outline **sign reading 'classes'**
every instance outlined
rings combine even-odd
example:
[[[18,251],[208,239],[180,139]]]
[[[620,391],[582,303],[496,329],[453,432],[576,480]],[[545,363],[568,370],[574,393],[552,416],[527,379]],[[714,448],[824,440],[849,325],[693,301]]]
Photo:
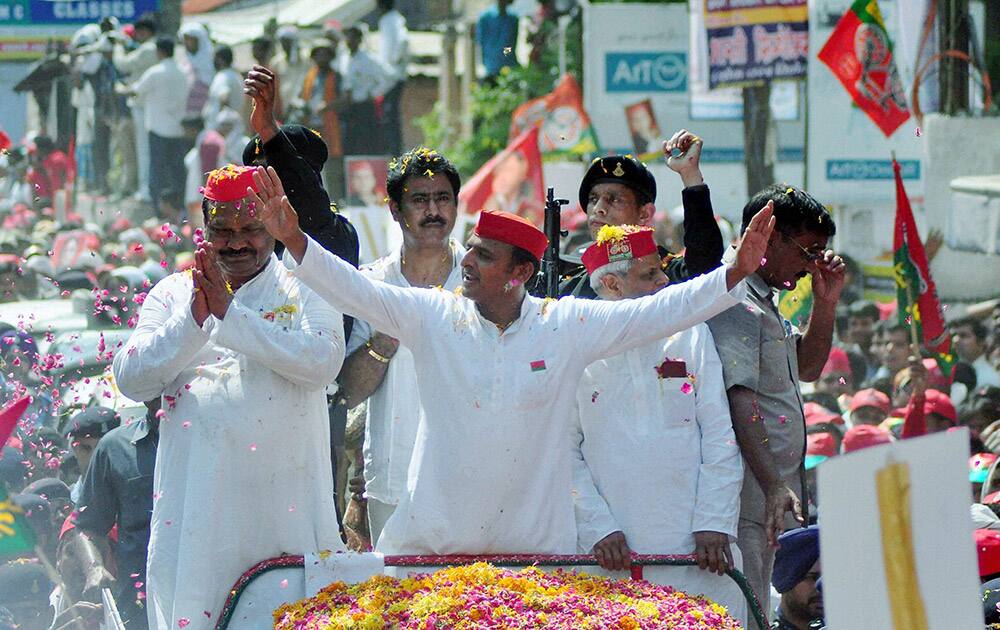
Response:
[[[661,52],[643,51],[641,52],[607,52],[605,58],[606,92],[687,92],[687,54],[682,52]]]
[[[3,0],[0,10],[0,24],[69,24],[93,22],[108,17],[115,17],[122,21],[134,21],[146,13],[157,11],[160,0]]]

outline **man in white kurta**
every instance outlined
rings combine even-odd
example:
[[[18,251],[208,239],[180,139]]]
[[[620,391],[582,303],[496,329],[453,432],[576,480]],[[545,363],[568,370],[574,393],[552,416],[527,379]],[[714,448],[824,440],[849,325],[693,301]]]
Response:
[[[614,533],[623,534],[627,550],[650,554],[689,554],[696,551],[696,535],[720,534],[735,542],[743,468],[739,449],[736,444],[723,383],[721,363],[707,325],[701,324],[587,366],[577,391],[579,413],[573,426],[574,490],[579,553],[601,552],[596,546]],[[598,295],[607,301],[652,293],[667,285],[650,231],[635,229],[629,246],[599,240],[583,258]],[[728,607],[732,616],[745,621],[746,603],[734,580],[698,567],[644,567],[643,578],[694,594],[701,594]],[[608,263],[599,250],[614,245],[618,261]],[[729,546],[739,568],[739,553],[733,544]]]
[[[176,273],[156,284],[146,297],[135,332],[113,361],[116,380],[123,393],[136,400],[164,399],[154,478],[154,505],[151,524],[146,594],[150,628],[212,628],[232,586],[240,575],[262,559],[318,549],[342,549],[334,505],[325,386],[335,378],[344,356],[342,316],[282,267],[273,252],[263,252],[263,269],[236,289],[223,319],[211,314],[200,327],[192,313],[193,290],[191,273]]]
[[[576,531],[571,490],[572,466],[570,435],[576,388],[585,367],[594,361],[680,331],[727,307],[745,291],[741,278],[759,263],[759,255],[642,299],[613,302],[571,299],[541,300],[524,293],[523,265],[509,266],[520,273],[500,291],[519,309],[516,317],[502,327],[484,317],[478,306],[495,297],[485,295],[491,258],[500,257],[503,266],[522,250],[537,262],[546,238],[523,219],[506,213],[484,211],[469,242],[469,252],[463,261],[463,288],[476,291],[477,301],[440,289],[401,288],[370,280],[299,232],[293,211],[273,175],[270,185],[256,178],[261,190],[260,212],[266,227],[289,248],[282,260],[297,277],[338,308],[399,339],[413,354],[420,397],[420,420],[405,493],[383,531],[376,550],[389,554],[500,553],[573,553],[576,548]],[[748,231],[743,254],[753,256],[765,246],[770,229],[769,214],[762,211],[762,218]]]
[[[406,477],[416,437],[420,405],[413,354],[407,348],[360,320],[355,323],[348,347],[348,355],[338,380],[343,395],[350,407],[368,398],[364,445],[364,495],[372,544],[376,543],[384,526],[406,489]],[[369,278],[402,287],[420,286],[425,287],[441,286],[448,291],[456,289],[462,282],[460,263],[466,252],[458,242],[450,237],[457,217],[457,198],[461,184],[458,170],[443,155],[425,148],[414,148],[391,161],[386,183],[388,210],[402,231],[403,241],[399,249],[361,269]]]

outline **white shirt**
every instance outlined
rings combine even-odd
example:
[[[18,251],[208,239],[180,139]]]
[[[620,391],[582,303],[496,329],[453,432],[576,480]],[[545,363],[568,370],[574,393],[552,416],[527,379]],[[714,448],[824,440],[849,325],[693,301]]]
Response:
[[[183,136],[183,129],[181,123],[185,115],[189,89],[187,77],[173,58],[167,58],[145,71],[134,86],[136,102],[144,108],[146,130],[166,138],[178,138]]]
[[[342,89],[350,91],[351,99],[354,103],[368,101],[384,94],[388,91],[392,84],[388,69],[363,50],[359,50],[355,53],[346,55],[342,62]]]
[[[733,542],[736,538],[743,473],[742,456],[735,440],[719,356],[707,324],[700,324],[669,337],[589,365],[576,392],[579,411],[573,429],[573,485],[579,553],[591,553],[594,545],[611,532],[622,531],[630,548],[639,553],[662,554],[689,554],[695,550],[694,531],[712,531],[727,534]],[[712,574],[697,567],[647,567],[643,578],[723,602],[737,619],[745,615],[745,601],[729,577]],[[661,378],[656,369],[666,361],[684,361],[687,376]]]
[[[572,553],[576,548],[576,531],[571,492],[572,470],[570,433],[577,383],[587,365],[603,357],[664,337],[701,321],[737,303],[746,291],[742,283],[727,293],[724,268],[642,299],[611,302],[565,298],[556,302],[526,296],[518,319],[503,332],[480,315],[473,301],[442,289],[401,288],[371,280],[310,240],[301,266],[286,254],[282,261],[322,297],[345,313],[368,321],[372,327],[397,338],[413,353],[420,399],[420,418],[406,488],[376,547],[382,553],[438,554],[449,553]]]
[[[116,68],[136,81],[147,70],[158,63],[158,56],[154,38],[150,38],[131,51],[126,52],[125,48],[120,44],[115,46],[113,54],[113,62]]]
[[[397,9],[392,9],[380,17],[378,21],[379,43],[379,60],[390,73],[392,84],[406,78],[409,52],[409,37],[405,18]]]
[[[236,112],[242,112],[244,105],[244,98],[241,75],[230,67],[216,72],[209,87],[207,99],[202,109],[202,117],[207,127],[216,128],[216,117],[223,108],[227,107]]]
[[[397,504],[406,489],[406,477],[416,437],[420,403],[414,357],[408,348],[400,346],[392,358],[382,382],[368,400],[363,450],[366,496],[387,504]],[[401,269],[401,249],[363,268],[362,272],[371,279],[402,287],[410,286]],[[443,288],[449,292],[461,285],[461,271],[460,262],[466,251],[455,241],[451,241],[453,268]],[[372,329],[366,322],[358,320],[352,332],[350,345],[362,345],[372,337]]]
[[[84,78],[80,87],[74,87],[71,92],[71,103],[76,109],[76,144],[81,145],[89,145],[93,143],[95,138],[95,116],[96,96],[90,81]]]
[[[990,385],[1000,387],[1000,375],[990,362],[985,354],[981,355],[971,364],[976,374],[977,383],[976,384],[977,389]]]
[[[341,315],[284,270],[273,254],[267,268],[236,291],[223,321],[210,316],[201,329],[191,314],[192,281],[188,273],[173,274],[155,285],[144,302],[137,327],[114,361],[114,375],[121,392],[136,400],[164,399],[154,480],[154,505],[151,523],[146,604],[151,628],[175,629],[182,618],[190,620],[189,630],[212,629],[232,584],[250,567],[262,559],[320,549],[342,550],[334,507],[327,404],[324,389],[337,375],[345,353]]]

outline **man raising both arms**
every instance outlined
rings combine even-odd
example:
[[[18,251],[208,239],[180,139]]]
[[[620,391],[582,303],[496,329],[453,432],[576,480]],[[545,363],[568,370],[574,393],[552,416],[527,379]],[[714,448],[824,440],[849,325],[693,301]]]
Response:
[[[413,353],[420,399],[420,419],[406,488],[376,547],[382,553],[573,553],[577,544],[571,489],[572,465],[569,425],[574,408],[575,386],[588,364],[687,328],[735,304],[746,292],[740,281],[758,268],[773,226],[770,207],[763,209],[747,228],[735,262],[684,284],[638,299],[614,302],[568,299],[549,301],[527,296],[524,283],[533,277],[546,244],[544,234],[525,220],[503,212],[482,212],[462,263],[462,294],[436,289],[404,288],[373,281],[316,245],[301,230],[273,170],[255,172],[256,193],[251,192],[266,229],[288,247],[282,262],[326,301],[397,339]]]

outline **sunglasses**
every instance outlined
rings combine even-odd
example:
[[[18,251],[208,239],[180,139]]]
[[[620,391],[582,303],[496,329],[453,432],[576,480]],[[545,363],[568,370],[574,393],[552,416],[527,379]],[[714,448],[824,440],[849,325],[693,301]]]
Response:
[[[782,232],[779,232],[784,239],[796,245],[797,246],[806,262],[811,263],[816,261],[822,258],[824,254],[824,250],[817,251],[808,249],[804,247],[791,237]]]

